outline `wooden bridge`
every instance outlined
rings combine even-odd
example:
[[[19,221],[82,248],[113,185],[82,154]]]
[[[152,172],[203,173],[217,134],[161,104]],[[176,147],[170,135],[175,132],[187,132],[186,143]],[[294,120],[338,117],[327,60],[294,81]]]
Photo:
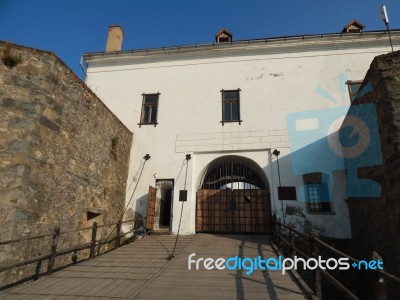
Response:
[[[188,258],[191,253],[196,253],[196,257],[211,258],[227,258],[235,256],[246,257],[276,257],[268,237],[264,235],[221,235],[200,234],[188,236],[181,236],[178,241],[175,256],[171,261],[167,259],[171,254],[175,241],[175,236],[167,235],[151,235],[102,255],[30,282],[0,292],[0,299],[38,299],[42,300],[53,299],[67,300],[90,299],[202,299],[283,299],[287,300],[308,299],[290,275],[282,275],[280,271],[266,271],[256,270],[251,275],[247,275],[245,270],[207,270],[203,267],[199,270],[188,270]]]

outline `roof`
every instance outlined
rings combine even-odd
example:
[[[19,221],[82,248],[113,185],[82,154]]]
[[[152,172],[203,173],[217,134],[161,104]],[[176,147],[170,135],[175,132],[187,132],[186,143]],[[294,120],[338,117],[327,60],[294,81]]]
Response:
[[[355,26],[355,27],[359,28],[360,31],[365,28],[365,25],[364,25],[360,22],[354,19],[352,20],[344,26],[343,31],[342,29],[342,33],[344,33],[348,31],[348,30],[351,26]]]
[[[222,29],[214,35],[216,36],[220,36],[219,35],[224,33],[230,36],[233,36],[233,34],[229,31],[223,28],[224,29]]]
[[[294,43],[320,41],[325,44],[325,40],[330,41],[337,42],[337,40],[346,40],[366,39],[377,40],[378,36],[383,36],[387,35],[387,30],[376,30],[374,31],[366,31],[354,33],[342,33],[344,32],[334,33],[319,34],[301,35],[281,36],[266,38],[260,38],[243,40],[239,40],[222,43],[215,43],[174,46],[128,50],[109,52],[89,52],[83,54],[83,58],[86,60],[93,57],[100,58],[128,56],[148,56],[152,55],[191,52],[198,52],[203,51],[241,48],[251,46],[277,44],[282,45],[285,43]],[[392,39],[396,41],[396,40],[400,39],[400,29],[393,29],[389,31],[392,33]],[[398,38],[394,38],[397,34]]]
[[[346,28],[347,28],[351,26],[352,25],[358,25],[358,27],[366,28],[365,27],[365,25],[364,25],[360,22],[357,20],[354,19],[352,20],[343,27]]]

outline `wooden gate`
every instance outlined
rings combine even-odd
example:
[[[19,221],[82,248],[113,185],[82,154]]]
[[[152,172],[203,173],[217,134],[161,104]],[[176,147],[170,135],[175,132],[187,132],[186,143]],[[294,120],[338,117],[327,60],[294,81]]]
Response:
[[[149,186],[148,199],[147,218],[147,224],[146,226],[147,230],[152,230],[154,226],[155,211],[156,199],[156,195],[157,189],[151,186]]]
[[[269,194],[267,190],[263,189],[252,189],[230,190],[232,189],[218,190],[205,189],[198,190],[197,197],[196,222],[196,232],[233,233],[270,233],[271,214]]]

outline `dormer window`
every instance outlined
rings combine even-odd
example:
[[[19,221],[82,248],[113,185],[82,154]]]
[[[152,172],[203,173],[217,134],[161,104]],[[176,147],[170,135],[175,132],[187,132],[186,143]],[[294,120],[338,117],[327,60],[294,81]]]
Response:
[[[229,42],[230,41],[229,37],[221,37],[219,38],[218,39],[218,43],[225,42]]]
[[[220,31],[215,35],[215,42],[218,43],[228,42],[232,42],[232,33],[224,29]]]
[[[342,33],[360,33],[365,27],[365,26],[356,20],[353,20],[346,24],[342,31]]]

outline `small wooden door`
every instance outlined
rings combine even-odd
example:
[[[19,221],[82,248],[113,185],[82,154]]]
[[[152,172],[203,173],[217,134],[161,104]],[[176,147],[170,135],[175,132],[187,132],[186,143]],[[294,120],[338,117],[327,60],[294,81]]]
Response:
[[[148,230],[152,230],[154,226],[155,211],[156,199],[156,195],[157,189],[151,186],[149,186],[148,199],[147,218],[147,222],[146,229]]]

